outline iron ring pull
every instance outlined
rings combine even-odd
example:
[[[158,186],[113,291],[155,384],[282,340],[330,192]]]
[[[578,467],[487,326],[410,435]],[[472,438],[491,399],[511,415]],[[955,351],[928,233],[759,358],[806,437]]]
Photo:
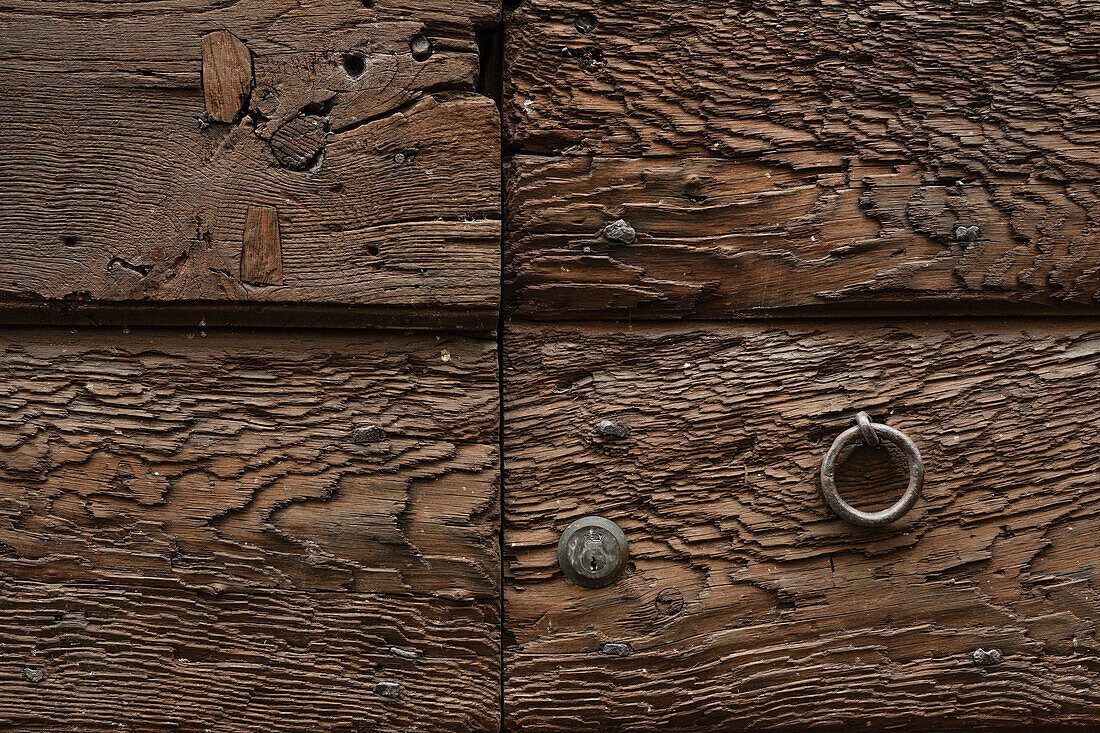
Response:
[[[916,502],[923,487],[924,475],[923,461],[918,449],[909,437],[900,431],[886,425],[872,422],[866,412],[860,412],[856,419],[857,424],[840,434],[826,453],[821,469],[821,483],[826,503],[840,517],[851,524],[864,527],[881,527],[897,520],[910,510]],[[895,504],[881,511],[871,512],[860,511],[849,504],[840,496],[835,484],[835,472],[838,464],[855,446],[856,441],[861,440],[872,446],[879,444],[880,439],[888,441],[900,449],[908,462],[909,472],[909,483],[903,495]]]

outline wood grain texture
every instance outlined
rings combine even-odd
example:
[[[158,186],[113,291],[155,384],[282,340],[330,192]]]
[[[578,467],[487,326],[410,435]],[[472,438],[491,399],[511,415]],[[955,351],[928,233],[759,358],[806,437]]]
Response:
[[[18,3],[0,8],[0,89],[21,102],[4,109],[1,138],[8,153],[0,167],[0,298],[7,305],[179,302],[353,305],[362,311],[405,311],[405,322],[415,324],[426,309],[450,313],[453,321],[495,324],[499,290],[500,175],[499,114],[494,101],[478,93],[478,30],[497,21],[495,3],[375,2],[320,0],[290,4],[275,0],[228,4],[176,0],[158,4]],[[277,207],[282,225],[284,283],[259,287],[239,279],[241,244],[248,207]],[[224,74],[234,88],[209,111],[210,86],[202,83],[204,46],[230,33],[252,58],[246,98],[227,116],[244,77],[232,63]],[[431,39],[431,53],[415,59],[412,47],[420,39]]]
[[[506,235],[507,300],[516,312],[532,316],[719,317],[776,312],[903,312],[915,302],[949,313],[1096,312],[1100,283],[1100,54],[1100,11],[1094,2],[878,2],[644,3],[635,0],[597,7],[577,1],[525,0],[508,14],[505,138],[516,155],[507,187],[509,219]],[[599,236],[603,227],[621,217],[637,229],[637,243],[625,246]]]
[[[228,31],[215,31],[202,36],[202,80],[206,114],[211,121],[230,123],[235,121],[237,117],[246,107],[250,97],[253,74],[251,52],[238,38]]]
[[[74,731],[282,733],[415,730],[496,731],[499,723],[499,654],[496,604],[345,593],[256,592],[208,594],[181,589],[77,586],[1,581],[0,634],[5,646],[0,662],[0,725],[12,733]]]
[[[924,729],[1026,724],[1095,725],[1100,720],[1097,550],[1100,533],[1100,477],[1096,460],[1100,431],[1100,333],[1092,322],[1040,320],[878,323],[868,320],[739,326],[514,325],[505,340],[505,720],[514,730],[802,728],[812,726]],[[884,531],[854,528],[831,515],[822,498],[817,476],[824,451],[860,408],[908,434],[922,450],[927,471],[924,494],[910,514]],[[568,584],[557,567],[556,541],[569,522],[588,514],[606,516],[626,531],[632,565],[617,583],[594,591]],[[900,496],[902,476],[894,458],[860,451],[838,471],[841,492],[860,507],[879,508]],[[595,429],[601,420],[619,421],[627,435]]]
[[[267,285],[282,285],[281,242],[277,208],[271,207],[249,207],[246,212],[241,258],[241,280],[249,283]]]
[[[490,340],[374,333],[78,330],[5,331],[0,426],[0,669],[8,682],[0,690],[0,726],[7,730],[56,730],[59,719],[87,731],[122,723],[127,730],[342,731],[439,726],[453,730],[494,728],[499,718],[499,593],[496,344]],[[19,678],[21,668],[42,671],[44,680]]]

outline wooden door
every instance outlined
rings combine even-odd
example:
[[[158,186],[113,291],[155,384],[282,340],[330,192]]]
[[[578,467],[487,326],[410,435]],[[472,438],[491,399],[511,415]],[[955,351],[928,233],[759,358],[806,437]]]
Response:
[[[13,731],[722,730],[757,728],[959,729],[1031,725],[1095,726],[1099,719],[1096,556],[1100,253],[1099,6],[1094,2],[708,2],[587,4],[569,0],[305,0],[9,1],[0,11],[4,150],[0,183],[0,728]],[[823,455],[861,412],[909,436],[923,456],[924,486],[914,506],[886,527],[853,527],[825,504],[820,478]],[[594,515],[620,528],[629,552],[611,583],[590,589],[569,581],[557,545],[570,524]],[[862,510],[893,505],[913,464],[896,450],[855,444],[835,471],[840,494]]]
[[[165,2],[14,2],[3,9],[4,161],[0,176],[0,728],[6,731],[236,731],[492,730],[500,725],[498,349],[500,186],[498,106],[482,92],[482,47],[500,20],[496,2],[268,1],[169,0]]]
[[[1096,324],[1100,246],[1100,135],[1095,78],[1100,7],[1094,3],[675,2],[522,0],[505,13],[505,266],[504,719],[509,730],[953,729],[1052,724],[1094,726],[1100,715],[1097,658],[1096,414],[1100,405]],[[923,454],[925,482],[917,504],[896,522],[874,530],[848,524],[825,505],[820,479],[823,456],[861,411],[909,436]],[[558,538],[586,515],[611,520],[626,537],[630,560],[616,581],[599,589],[570,583],[559,565]],[[899,452],[860,446],[836,470],[841,495],[867,511],[889,507],[906,488],[909,469]]]

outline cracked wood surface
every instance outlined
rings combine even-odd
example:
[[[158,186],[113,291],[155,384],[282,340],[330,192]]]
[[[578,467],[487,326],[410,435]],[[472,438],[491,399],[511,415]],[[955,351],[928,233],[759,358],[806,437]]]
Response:
[[[454,730],[493,728],[499,717],[498,405],[496,343],[457,336],[224,331],[220,332],[87,330],[6,331],[0,366],[0,645],[0,676],[0,726],[7,730],[56,730],[60,720],[88,731],[121,724],[126,730],[343,731],[431,726]]]
[[[1100,721],[1097,539],[1100,528],[1100,485],[1096,458],[1100,442],[1100,332],[1089,322],[1066,320],[880,322],[866,320],[766,325],[514,325],[505,340],[505,722],[515,730],[801,728],[806,725],[911,729],[1050,723],[1093,725]],[[922,451],[927,472],[924,494],[910,513],[886,530],[847,526],[826,508],[817,479],[823,454],[860,408],[910,436]],[[589,513],[611,518],[627,533],[631,565],[620,581],[597,591],[570,585],[560,573],[555,552],[560,531]],[[837,471],[840,493],[861,508],[880,509],[899,497],[905,478],[896,455],[861,448]],[[627,431],[596,431],[602,420],[618,421]]]
[[[20,3],[0,4],[0,88],[20,102],[4,109],[2,138],[7,152],[0,175],[0,306],[30,308],[49,302],[73,307],[157,303],[343,305],[401,324],[419,325],[427,313],[438,323],[486,328],[495,323],[499,292],[500,175],[499,116],[494,101],[476,92],[479,68],[478,33],[498,21],[496,3],[470,2],[325,0],[294,3],[271,0],[223,5],[185,0],[156,4]],[[281,233],[282,282],[257,284],[241,277],[242,241],[249,209],[274,208]]]
[[[506,15],[505,138],[514,154],[506,187],[505,301],[513,312],[532,317],[722,317],[763,313],[907,313],[916,305],[931,312],[974,313],[1096,312],[1100,278],[1100,6],[1088,0],[1058,3],[921,0],[913,3],[774,1],[730,4],[627,1],[600,7],[574,0],[525,0]],[[637,243],[625,244],[601,236],[601,229],[621,217],[637,230]]]

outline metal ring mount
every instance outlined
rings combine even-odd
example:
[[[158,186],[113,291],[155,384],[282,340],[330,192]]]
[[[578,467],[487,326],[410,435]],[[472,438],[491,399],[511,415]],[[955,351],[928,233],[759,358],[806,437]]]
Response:
[[[825,455],[821,470],[821,483],[826,502],[833,511],[844,520],[854,525],[866,527],[880,527],[897,520],[913,507],[923,487],[924,471],[923,462],[918,448],[903,432],[882,424],[872,422],[866,413],[862,412],[857,415],[857,425],[846,430],[837,437]],[[877,445],[880,438],[897,446],[905,456],[909,467],[909,483],[902,497],[889,508],[874,512],[864,512],[853,507],[840,496],[835,484],[835,471],[842,458],[854,449],[857,440],[862,440],[870,445]],[[875,443],[867,439],[868,432],[874,435]]]

